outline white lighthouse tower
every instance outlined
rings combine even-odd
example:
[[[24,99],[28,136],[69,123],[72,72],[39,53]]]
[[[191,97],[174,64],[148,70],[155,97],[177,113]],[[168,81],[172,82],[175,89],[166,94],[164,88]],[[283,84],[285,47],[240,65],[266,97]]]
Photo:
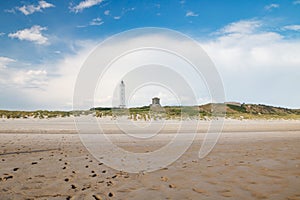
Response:
[[[120,84],[120,103],[119,107],[121,108],[125,108],[126,107],[125,100],[125,85],[123,79]]]

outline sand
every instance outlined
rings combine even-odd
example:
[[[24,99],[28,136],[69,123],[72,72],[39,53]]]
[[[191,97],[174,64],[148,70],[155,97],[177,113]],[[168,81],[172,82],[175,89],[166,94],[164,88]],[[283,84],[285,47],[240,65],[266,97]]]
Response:
[[[148,173],[127,173],[113,169],[94,158],[82,144],[78,135],[72,118],[46,120],[30,119],[0,120],[0,199],[121,199],[300,199],[300,121],[292,121],[276,120],[270,121],[254,120],[250,121],[226,120],[224,130],[217,144],[210,154],[202,159],[198,159],[198,152],[209,122],[201,122],[197,137],[192,145],[184,155],[172,164],[160,170]],[[161,134],[156,140],[142,143],[133,143],[121,135],[110,121],[106,119],[106,130],[111,130],[111,136],[116,144],[125,149],[135,152],[145,152],[154,150],[165,144],[166,140],[174,133],[176,122],[162,129]],[[189,132],[188,126],[182,132]]]

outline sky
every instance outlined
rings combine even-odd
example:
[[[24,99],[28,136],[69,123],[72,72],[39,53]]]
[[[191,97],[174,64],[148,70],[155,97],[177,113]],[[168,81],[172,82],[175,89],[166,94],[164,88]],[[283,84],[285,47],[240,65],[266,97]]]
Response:
[[[63,1],[53,0],[28,0],[17,1],[0,1],[0,109],[23,110],[47,109],[54,110],[68,110],[72,109],[74,85],[78,74],[83,63],[99,43],[114,35],[134,28],[157,27],[170,29],[181,32],[197,41],[214,63],[223,82],[226,97],[226,101],[235,101],[249,103],[265,104],[291,108],[300,108],[300,0],[281,1],[277,0],[237,0],[159,1],[130,1],[84,0]],[[147,100],[143,94],[156,95],[164,95],[160,93],[155,93],[144,87],[140,96]],[[108,106],[110,100],[108,96],[99,100],[99,106]],[[163,105],[172,104],[172,100],[168,101],[166,96]],[[169,39],[176,44],[176,38]],[[116,49],[121,47],[116,45]]]

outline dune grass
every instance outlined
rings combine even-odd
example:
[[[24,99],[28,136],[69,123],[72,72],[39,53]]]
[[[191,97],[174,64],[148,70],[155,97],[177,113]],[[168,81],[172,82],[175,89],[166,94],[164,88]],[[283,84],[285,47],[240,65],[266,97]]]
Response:
[[[300,109],[291,109],[258,104],[242,104],[238,105],[226,104],[205,104],[207,105],[195,106],[168,106],[162,107],[162,109],[157,111],[151,110],[150,106],[120,109],[120,108],[99,107],[88,110],[68,111],[50,111],[46,110],[26,111],[18,111],[0,110],[0,117],[8,119],[25,118],[33,118],[46,119],[60,117],[65,117],[87,115],[92,115],[96,117],[112,117],[113,119],[122,116],[127,116],[128,119],[135,120],[145,120],[172,119],[176,120],[181,119],[193,119],[208,120],[216,117],[225,116],[232,119],[273,119],[287,119],[300,120]]]

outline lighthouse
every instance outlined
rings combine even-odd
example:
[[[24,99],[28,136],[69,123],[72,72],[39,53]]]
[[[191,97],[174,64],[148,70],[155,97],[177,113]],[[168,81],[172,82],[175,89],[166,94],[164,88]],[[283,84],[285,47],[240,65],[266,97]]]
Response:
[[[120,88],[119,86],[120,90],[120,95],[119,93],[120,97],[120,103],[119,108],[125,108],[126,107],[125,100],[125,84],[123,80],[122,80],[120,84]]]

